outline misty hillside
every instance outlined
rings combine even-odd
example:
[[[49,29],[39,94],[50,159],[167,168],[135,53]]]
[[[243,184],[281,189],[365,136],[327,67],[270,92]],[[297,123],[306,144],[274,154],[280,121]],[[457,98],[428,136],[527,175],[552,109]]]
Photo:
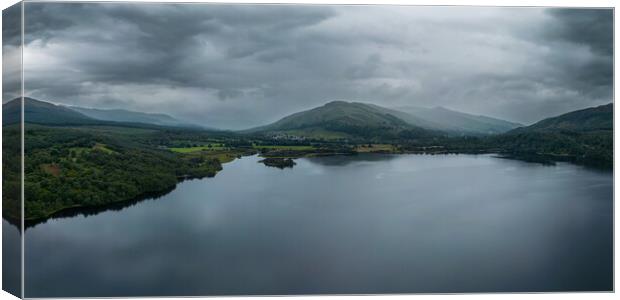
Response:
[[[185,127],[198,127],[195,125],[185,123],[165,114],[157,113],[148,113],[138,112],[120,109],[99,109],[70,106],[69,108],[94,119],[118,122],[130,122],[150,124],[166,126]]]
[[[613,130],[613,103],[608,103],[610,104],[575,111],[560,115],[556,117],[548,118],[540,121],[530,126],[519,128],[512,131],[511,133],[536,132],[547,132],[574,131],[578,132],[602,130]]]
[[[81,113],[60,105],[53,104],[48,102],[41,101],[27,97],[24,97],[24,113],[26,121],[30,123],[58,125],[61,124],[94,124],[98,121]],[[21,98],[17,98],[3,104],[3,124],[8,124],[19,123],[21,120]]]
[[[441,107],[428,108],[407,106],[409,107],[400,107],[397,109],[410,115],[412,117],[408,121],[415,125],[421,126],[430,129],[454,133],[461,135],[486,135],[499,134],[523,126],[522,124],[507,121],[480,115],[474,115],[460,112]]]
[[[322,137],[342,137],[349,136],[370,137],[374,136],[393,137],[401,136],[416,137],[429,136],[435,133],[410,124],[386,110],[377,106],[356,102],[334,101],[316,108],[296,113],[283,118],[276,122],[268,125],[248,130],[247,132],[257,132],[277,134],[282,133],[301,136]]]
[[[24,110],[25,122],[37,124],[58,125],[118,125],[137,126],[142,123],[145,126],[156,126],[197,128],[200,126],[181,122],[168,115],[144,113],[118,109],[107,110],[58,105],[52,103],[25,97],[24,100]],[[8,102],[3,105],[3,124],[10,124],[19,123],[21,118],[21,98],[17,98]]]
[[[542,120],[530,126],[515,129],[494,138],[494,143],[501,146],[504,150],[519,158],[539,160],[541,157],[550,160],[564,160],[587,165],[608,168],[613,168],[613,104],[609,104],[575,111]]]
[[[388,108],[368,103],[333,101],[319,107],[290,115],[276,122],[269,125],[252,129],[248,132],[286,132],[293,135],[310,136],[319,136],[327,132],[333,135],[344,134],[360,135],[363,130],[383,130],[389,132],[404,130],[417,130],[419,134],[428,135],[487,135],[503,133],[522,125],[519,124],[483,116],[477,116],[441,108],[430,108],[408,107],[401,110]]]

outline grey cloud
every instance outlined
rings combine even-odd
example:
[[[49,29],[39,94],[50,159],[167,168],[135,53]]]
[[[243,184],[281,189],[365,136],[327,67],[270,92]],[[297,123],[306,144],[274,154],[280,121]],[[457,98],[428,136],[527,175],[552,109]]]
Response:
[[[70,6],[64,6],[59,10],[57,9],[61,7],[42,5],[25,5],[24,12],[27,19],[27,22],[25,17],[25,38],[24,43],[28,44],[34,40],[40,40],[44,42],[53,37],[55,33],[74,25],[74,23],[64,17],[79,14],[84,6],[85,5],[77,3]]]
[[[74,58],[67,62],[84,74],[83,80],[117,83],[135,82],[168,84],[178,86],[197,86],[228,90],[232,87],[243,87],[240,81],[245,75],[239,72],[233,76],[223,70],[235,69],[225,59],[238,60],[283,44],[283,39],[297,28],[314,24],[332,15],[331,9],[323,8],[309,8],[302,10],[289,7],[267,6],[254,7],[240,6],[225,7],[214,5],[118,4],[37,4],[27,4],[27,34],[30,43],[42,39],[48,42],[90,44],[93,52],[76,52],[71,54]],[[211,51],[217,54],[224,53],[223,57],[203,58],[203,51]],[[38,25],[41,21],[30,24],[31,20],[46,20],[58,26],[47,27]],[[63,31],[58,31],[59,26],[65,26]]]
[[[235,98],[243,95],[243,91],[237,90],[219,90],[217,94],[218,98],[221,100],[225,100],[231,98]]]
[[[3,11],[2,26],[2,37],[4,46],[19,46],[21,43],[21,5],[17,4],[11,6]]]
[[[352,67],[347,70],[347,76],[352,79],[366,78],[370,78],[374,76],[380,67],[382,63],[382,59],[380,55],[375,53],[368,56],[366,60],[363,64],[357,65]]]
[[[611,99],[611,95],[613,83],[613,11],[608,9],[549,9],[548,13],[554,17],[543,36],[552,41],[566,42],[556,48],[580,46],[590,50],[590,57],[576,60],[574,56],[567,56],[557,53],[549,56],[550,61],[554,63],[561,72],[564,83],[571,86],[586,96]]]
[[[2,26],[2,36],[3,46],[2,51],[3,55],[2,68],[3,76],[2,80],[3,94],[3,103],[21,95],[21,36],[21,6],[16,4],[3,11]]]
[[[548,11],[558,22],[548,27],[549,31],[546,37],[562,39],[574,43],[586,45],[595,52],[609,56],[613,55],[613,10],[609,9],[549,9]]]
[[[109,108],[115,107],[165,113],[212,126],[237,129],[265,124],[287,114],[319,105],[334,99],[371,102],[387,106],[419,105],[426,106],[440,105],[473,113],[484,114],[526,123],[571,110],[612,101],[612,12],[608,10],[573,10],[530,8],[376,6],[158,4],[118,3],[96,4],[26,3],[26,90],[30,96],[62,103]]]

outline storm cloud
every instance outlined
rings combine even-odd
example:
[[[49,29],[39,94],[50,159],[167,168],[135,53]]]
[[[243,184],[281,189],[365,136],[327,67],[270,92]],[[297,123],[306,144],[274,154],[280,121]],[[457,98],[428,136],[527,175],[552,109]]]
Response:
[[[24,71],[26,95],[62,104],[168,113],[178,118],[213,127],[239,129],[265,124],[291,113],[333,100],[364,101],[386,106],[442,106],[466,112],[488,115],[526,124],[572,110],[611,102],[613,90],[613,11],[601,9],[383,6],[252,5],[113,3],[25,3]],[[2,95],[5,102],[13,96],[10,91]]]

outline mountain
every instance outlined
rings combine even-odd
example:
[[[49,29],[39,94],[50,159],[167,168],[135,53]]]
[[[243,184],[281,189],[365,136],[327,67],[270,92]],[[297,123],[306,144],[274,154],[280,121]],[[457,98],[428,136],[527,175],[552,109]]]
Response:
[[[74,106],[70,106],[69,108],[91,118],[99,120],[118,122],[127,122],[151,124],[158,125],[176,127],[200,127],[198,126],[180,121],[168,115],[159,113],[148,113],[138,112],[120,109],[103,109],[87,108]]]
[[[494,138],[493,143],[501,148],[512,156],[539,161],[550,161],[561,160],[608,169],[613,169],[613,104],[609,104],[575,111],[542,120],[530,126],[515,129]]]
[[[519,128],[512,131],[511,133],[534,132],[549,132],[572,131],[579,132],[603,130],[613,130],[613,104],[609,102],[609,104],[591,108],[588,108],[571,112],[555,117],[545,119],[530,126]]]
[[[429,129],[447,132],[462,135],[485,135],[500,134],[524,125],[516,123],[480,115],[474,115],[460,112],[441,107],[427,108],[421,107],[405,106],[396,109],[403,112],[410,116],[406,121],[414,125]]]
[[[342,137],[353,135],[360,136],[360,130],[370,130],[367,135],[373,132],[377,134],[382,130],[393,135],[396,131],[415,130],[420,135],[487,135],[503,133],[523,125],[489,117],[473,115],[459,112],[440,107],[433,108],[411,107],[403,107],[399,109],[388,108],[368,103],[335,101],[327,103],[323,106],[290,115],[272,124],[252,129],[248,132],[267,132],[273,134],[282,134],[292,136],[319,137],[325,136]]]
[[[24,99],[24,113],[26,121],[30,123],[58,125],[61,124],[94,124],[98,121],[83,114],[63,106],[26,97]],[[19,123],[21,119],[21,98],[16,98],[4,104],[2,109],[3,119],[3,125],[17,123]]]
[[[29,123],[53,125],[118,125],[120,124],[130,126],[159,126],[174,127],[199,128],[199,126],[181,122],[168,115],[137,112],[119,109],[105,110],[59,105],[26,97],[24,99],[24,109],[25,121]],[[17,98],[3,104],[3,124],[11,124],[20,122],[21,98]]]
[[[332,101],[322,106],[289,115],[272,124],[245,131],[251,133],[263,133],[277,136],[282,135],[318,138],[340,138],[353,137],[376,138],[412,138],[432,136],[437,133],[412,125],[397,116],[400,112],[394,111],[374,105],[356,102]]]

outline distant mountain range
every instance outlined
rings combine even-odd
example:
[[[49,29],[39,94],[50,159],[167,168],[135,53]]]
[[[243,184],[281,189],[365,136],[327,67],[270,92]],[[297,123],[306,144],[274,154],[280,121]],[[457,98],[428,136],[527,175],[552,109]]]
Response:
[[[367,103],[334,101],[319,107],[289,115],[272,124],[251,129],[246,132],[280,135],[315,137],[326,137],[369,136],[374,134],[395,136],[404,135],[409,136],[416,135],[420,136],[437,135],[486,135],[503,133],[523,125],[488,117],[471,115],[443,108],[425,108],[409,107],[398,110]]]
[[[338,138],[356,136],[368,138],[374,136],[393,137],[404,134],[409,135],[427,136],[435,133],[411,124],[378,106],[361,103],[338,101],[333,101],[319,107],[287,116],[272,124],[251,129],[246,132],[272,135],[279,135],[300,136],[316,138]]]
[[[460,135],[482,135],[499,134],[523,126],[523,124],[516,123],[490,117],[479,115],[474,115],[460,112],[441,107],[428,108],[408,106],[409,107],[399,107],[397,109],[410,115],[409,122],[415,125],[435,130],[450,132]]]
[[[516,158],[540,162],[561,161],[570,161],[576,163],[608,169],[613,168],[613,104],[604,105],[575,111],[542,120],[532,125],[515,129],[503,134],[491,137],[489,141],[502,148],[504,152]]]
[[[532,125],[515,129],[508,133],[513,134],[531,132],[538,132],[542,133],[549,132],[581,132],[607,130],[613,130],[613,103],[608,104],[599,106],[575,111],[542,120]]]
[[[83,114],[84,115],[94,119],[117,122],[130,122],[150,124],[175,127],[200,127],[198,126],[180,121],[168,115],[159,113],[148,113],[138,112],[120,109],[99,109],[69,106],[69,108]]]
[[[65,124],[96,124],[97,120],[89,117],[70,108],[26,97],[24,100],[24,114],[27,121],[31,123],[56,125]],[[21,122],[21,98],[18,98],[4,104],[3,105],[3,124],[11,124]]]
[[[290,138],[322,138],[326,139],[355,137],[362,138],[378,137],[396,139],[401,138],[406,139],[442,136],[477,136],[502,134],[510,136],[539,133],[581,132],[613,130],[613,104],[584,109],[549,118],[528,126],[484,116],[478,116],[455,111],[440,107],[430,108],[412,107],[388,108],[368,103],[333,101],[318,107],[289,115],[271,124],[242,131],[240,133],[257,134]],[[119,109],[98,109],[59,105],[26,97],[25,102],[25,118],[28,123],[59,125],[147,124],[170,127],[198,128],[198,126],[180,121],[168,115],[138,112]],[[20,103],[19,98],[3,104],[3,125],[20,122]]]
[[[118,123],[146,124],[171,127],[198,128],[201,126],[182,122],[166,114],[158,114],[138,112],[120,109],[96,109],[73,106],[67,106],[59,105],[26,97],[24,99],[24,112],[25,118],[28,123],[55,125],[88,125]],[[19,122],[21,117],[20,113],[21,105],[20,97],[3,104],[3,124],[11,124]]]

